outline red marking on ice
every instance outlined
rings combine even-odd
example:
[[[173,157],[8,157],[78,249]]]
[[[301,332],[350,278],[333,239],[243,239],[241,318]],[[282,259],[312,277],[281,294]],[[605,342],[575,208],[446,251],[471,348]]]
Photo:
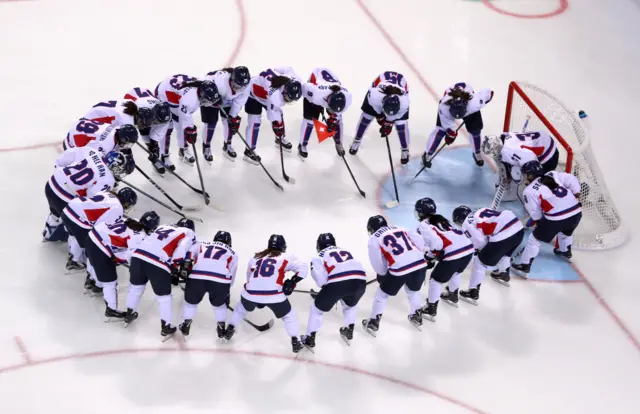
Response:
[[[18,336],[17,335],[14,339],[14,340],[24,360],[24,364],[26,365],[30,365],[33,363],[29,352],[23,340]],[[2,371],[0,368],[0,372]]]

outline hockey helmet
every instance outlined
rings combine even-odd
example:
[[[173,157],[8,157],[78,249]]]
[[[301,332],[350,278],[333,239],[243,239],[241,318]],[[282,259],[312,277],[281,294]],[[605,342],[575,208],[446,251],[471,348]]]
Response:
[[[230,247],[232,247],[232,239],[230,233],[225,231],[218,231],[215,235],[213,239],[213,241],[223,243]]]
[[[336,242],[334,237],[333,234],[329,233],[322,233],[324,234],[320,234],[317,240],[316,247],[317,251],[319,252],[330,246],[336,246]]]
[[[160,222],[160,218],[155,211],[149,211],[144,213],[141,217],[139,221],[144,227],[146,232],[149,233],[153,232],[158,227]]]
[[[300,99],[302,94],[302,86],[300,82],[294,79],[291,79],[284,85],[283,90],[283,96],[286,103],[294,102]]]
[[[286,241],[282,235],[281,235],[274,234],[270,236],[268,243],[268,248],[270,249],[277,250],[282,252],[286,252],[287,246]]]
[[[148,128],[152,125],[154,118],[153,108],[144,107],[138,108],[138,112],[135,118],[135,123],[138,128]]]
[[[544,175],[544,170],[542,166],[539,161],[535,160],[533,161],[529,161],[523,164],[521,168],[522,173],[528,176],[533,177],[539,177]]]
[[[346,98],[345,94],[341,91],[333,91],[327,98],[327,105],[329,110],[334,113],[339,113],[345,110],[346,104]]]
[[[471,214],[471,209],[464,205],[460,205],[462,206],[456,207],[453,211],[452,216],[452,220],[456,225],[461,226],[466,219],[469,214]]]
[[[181,227],[191,229],[189,230],[195,231],[195,226],[194,221],[183,216],[176,224],[177,227]]]
[[[461,119],[466,115],[467,107],[467,101],[462,98],[453,98],[449,103],[449,111],[452,117],[456,119]]]
[[[249,85],[251,77],[250,78],[250,73],[247,67],[243,66],[239,66],[234,68],[232,72],[230,77],[230,81],[232,89],[236,92],[240,91],[244,89]]]
[[[482,141],[481,148],[483,153],[492,157],[496,159],[500,159],[500,155],[503,145],[502,139],[498,136],[485,136]]]
[[[436,205],[433,199],[426,197],[421,199],[420,199],[415,203],[414,212],[416,217],[419,221],[423,221],[431,215],[436,213]]]
[[[385,95],[382,100],[382,108],[385,116],[393,116],[399,113],[400,109],[400,100],[398,95],[393,94],[391,95]]]
[[[156,104],[153,108],[153,115],[154,113],[152,124],[156,125],[160,125],[168,123],[171,119],[171,115],[170,108],[168,103],[163,102]]]
[[[126,169],[127,157],[122,152],[116,151],[111,151],[103,157],[105,163],[114,176],[118,177],[126,175]]]
[[[121,149],[128,149],[132,147],[136,143],[138,139],[138,131],[133,125],[129,124],[125,124],[116,130],[116,141],[118,145]]]
[[[128,187],[124,187],[118,191],[116,195],[125,211],[128,211],[136,205],[137,201],[137,195],[134,190]]]
[[[216,105],[221,101],[221,97],[215,82],[208,80],[204,80],[197,89],[198,97],[200,101],[201,106],[207,107],[211,107]]]
[[[377,215],[369,218],[367,224],[367,228],[368,232],[370,235],[374,233],[381,228],[384,227],[388,226],[386,219],[382,216],[381,215]]]

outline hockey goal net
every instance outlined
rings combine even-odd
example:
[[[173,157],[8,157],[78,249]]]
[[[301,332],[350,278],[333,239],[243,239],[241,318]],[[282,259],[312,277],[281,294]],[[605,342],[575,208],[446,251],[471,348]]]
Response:
[[[607,187],[591,149],[587,118],[580,117],[578,112],[570,109],[563,103],[544,89],[525,82],[511,82],[509,86],[504,124],[504,131],[521,131],[526,124],[526,131],[548,131],[556,140],[560,158],[558,169],[575,175],[580,181],[582,190],[580,196],[583,209],[583,218],[580,225],[574,234],[573,247],[592,250],[613,248],[622,244],[626,239],[626,232],[622,225],[619,214],[608,192]]]

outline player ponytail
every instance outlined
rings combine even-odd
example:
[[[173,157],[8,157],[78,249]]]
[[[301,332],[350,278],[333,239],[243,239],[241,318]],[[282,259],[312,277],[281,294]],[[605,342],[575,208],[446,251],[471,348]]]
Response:
[[[201,86],[203,82],[202,80],[192,80],[194,81],[190,81],[184,82],[176,88],[176,89],[180,90],[189,87],[195,87],[197,88]]]
[[[541,177],[540,178],[540,182],[547,187],[552,191],[559,187],[559,185],[551,175],[545,175]]]
[[[453,227],[449,221],[449,220],[444,217],[444,216],[437,214],[431,214],[427,219],[429,223],[437,228],[442,231],[448,231],[453,229]]]
[[[271,79],[271,87],[274,88],[278,88],[283,86],[289,82],[292,79],[286,76],[279,75],[272,78]]]
[[[275,249],[269,248],[267,248],[259,252],[255,253],[254,258],[257,259],[261,259],[265,257],[274,257],[278,256],[283,253],[282,252],[282,251]]]
[[[123,104],[124,109],[123,112],[127,115],[134,116],[138,116],[138,108],[135,102],[131,101],[125,101]]]
[[[451,90],[448,95],[449,96],[453,98],[447,102],[451,103],[456,99],[462,99],[464,102],[468,102],[472,99],[472,95],[462,89],[456,89],[458,88]]]
[[[395,86],[391,85],[386,85],[383,90],[383,93],[386,95],[403,95],[403,93],[401,89]]]
[[[145,230],[145,228],[141,223],[136,220],[129,218],[128,217],[125,221],[125,225],[129,228],[137,232],[140,232]]]

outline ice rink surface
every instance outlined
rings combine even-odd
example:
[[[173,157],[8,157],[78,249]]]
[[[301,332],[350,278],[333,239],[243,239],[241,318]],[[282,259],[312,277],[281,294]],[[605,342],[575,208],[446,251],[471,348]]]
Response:
[[[4,413],[154,413],[357,412],[380,413],[637,413],[640,405],[640,300],[635,256],[640,252],[638,238],[637,154],[640,148],[637,130],[640,58],[640,7],[634,0],[423,0],[327,0],[323,2],[238,0],[147,0],[125,1],[0,1],[0,162],[2,185],[0,257],[4,265],[0,301],[0,411]],[[138,321],[126,330],[119,324],[103,324],[103,301],[82,295],[83,274],[65,275],[66,246],[40,243],[47,208],[43,188],[69,124],[100,100],[118,99],[133,86],[152,87],[174,72],[198,76],[230,64],[247,65],[254,74],[271,66],[290,65],[304,78],[317,65],[332,68],[355,97],[345,119],[347,144],[351,142],[362,98],[374,76],[389,69],[406,75],[411,93],[412,164],[400,169],[397,135],[390,139],[400,185],[401,206],[387,211],[381,205],[392,197],[386,146],[372,127],[357,157],[346,156],[368,199],[360,199],[347,172],[330,143],[312,143],[307,162],[286,154],[287,173],[298,181],[279,193],[258,167],[222,158],[220,131],[215,132],[213,165],[204,165],[205,182],[215,206],[199,212],[205,223],[197,227],[198,238],[208,241],[219,228],[231,232],[240,258],[239,282],[251,253],[263,249],[270,233],[284,234],[291,252],[308,261],[314,254],[317,234],[331,230],[340,244],[366,263],[366,218],[381,212],[398,225],[415,226],[411,207],[416,199],[431,195],[447,215],[458,202],[480,206],[491,201],[492,170],[473,167],[464,136],[457,138],[461,148],[444,152],[432,171],[408,186],[434,122],[438,98],[448,85],[464,79],[477,89],[488,87],[497,91],[494,100],[483,111],[486,135],[501,132],[507,87],[510,80],[523,80],[544,87],[572,107],[590,114],[594,152],[631,238],[622,248],[601,252],[575,252],[575,270],[543,252],[535,280],[514,280],[510,289],[485,280],[480,306],[441,307],[435,324],[426,321],[420,333],[406,321],[407,302],[403,292],[389,302],[377,339],[358,330],[350,348],[338,338],[343,315],[331,310],[318,337],[315,355],[305,351],[295,359],[281,323],[261,334],[244,324],[230,345],[216,344],[213,313],[205,301],[200,305],[188,344],[176,339],[161,344],[156,304],[149,288],[144,296]],[[280,180],[279,157],[268,123],[264,120],[258,148],[266,167]],[[184,204],[196,204],[201,200],[176,179],[152,176]],[[302,110],[299,103],[285,109],[287,137],[297,143]],[[311,298],[297,293],[290,297],[302,329],[306,325]],[[177,217],[141,197],[134,216],[153,207],[169,223]],[[359,320],[370,315],[374,284],[359,304]],[[197,184],[196,169],[178,163],[178,172]],[[131,182],[161,197],[142,176],[131,175]],[[173,294],[175,323],[180,321],[182,291]],[[256,322],[265,323],[272,315],[266,309],[249,315]],[[124,301],[128,276],[120,273],[120,302]],[[152,171],[143,154],[136,153],[143,170]],[[310,279],[298,285],[302,289],[316,288]],[[232,297],[236,302],[241,284],[237,281]]]

